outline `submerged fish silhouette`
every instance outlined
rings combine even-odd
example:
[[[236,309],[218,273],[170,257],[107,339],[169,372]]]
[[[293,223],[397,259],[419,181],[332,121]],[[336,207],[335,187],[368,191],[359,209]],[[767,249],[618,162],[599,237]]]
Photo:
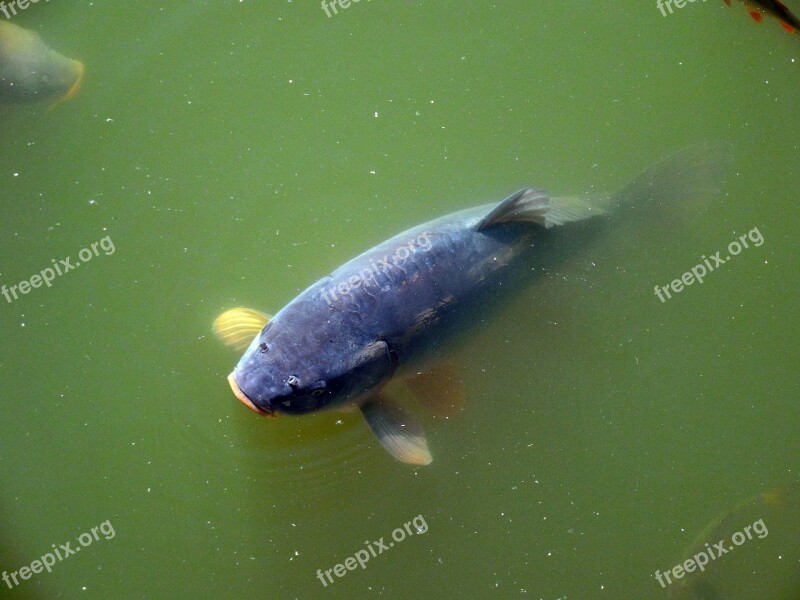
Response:
[[[0,103],[19,103],[52,100],[56,103],[67,101],[77,94],[81,86],[85,69],[81,62],[67,58],[51,49],[43,42],[38,34],[4,21],[0,21]]]
[[[530,257],[550,253],[547,243],[557,231],[572,236],[570,224],[592,220],[646,200],[668,205],[680,196],[695,193],[696,175],[716,160],[709,148],[699,147],[661,162],[608,199],[552,198],[540,190],[526,187],[500,202],[460,211],[414,227],[364,252],[306,289],[272,318],[248,309],[233,309],[218,317],[213,326],[217,336],[235,348],[252,340],[228,380],[235,396],[251,410],[274,417],[281,413],[297,415],[330,408],[359,409],[384,448],[400,461],[421,466],[432,461],[424,432],[409,413],[390,397],[385,387],[390,380],[410,379],[413,394],[457,404],[462,393],[459,378],[445,362],[452,339],[485,316],[488,306],[520,290],[512,284],[531,271]]]
[[[769,531],[764,521],[772,523],[775,516],[781,514],[784,522],[796,522],[798,492],[795,488],[777,487],[764,492],[760,492],[739,502],[715,517],[680,554],[679,561],[693,558],[697,559],[698,553],[705,553],[716,548],[715,542],[725,540],[730,547],[730,537],[739,530],[746,529],[748,539],[760,540],[766,537]],[[726,600],[730,598],[750,597],[740,587],[740,582],[730,581],[727,575],[714,572],[728,568],[735,571],[741,569],[741,564],[732,565],[728,560],[717,562],[716,558],[709,559],[706,555],[706,563],[702,569],[692,569],[668,585],[668,600]],[[748,522],[754,515],[759,517],[757,529]],[[762,591],[763,582],[756,582],[753,587]],[[762,597],[772,597],[767,592]]]

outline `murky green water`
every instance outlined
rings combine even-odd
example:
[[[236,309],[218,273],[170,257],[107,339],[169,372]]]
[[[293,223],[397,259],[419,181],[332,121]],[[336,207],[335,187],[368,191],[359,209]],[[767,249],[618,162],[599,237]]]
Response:
[[[784,33],[772,18],[755,25],[741,5],[697,1],[664,18],[653,3],[406,2],[361,1],[329,18],[317,2],[37,3],[19,13],[13,23],[39,32],[52,47],[87,64],[87,78],[79,96],[49,112],[42,106],[2,107],[0,284],[13,285],[106,238],[87,263],[10,302],[0,297],[0,477],[0,570],[14,573],[69,541],[81,550],[15,586],[0,582],[0,598],[527,598],[548,600],[667,598],[654,576],[695,555],[687,550],[710,522],[709,544],[762,518],[770,530],[713,561],[709,577],[720,597],[795,599],[800,591],[798,350],[797,191],[800,38]],[[680,223],[622,228],[520,297],[455,354],[468,390],[464,414],[445,421],[421,414],[435,461],[417,469],[395,462],[377,444],[357,414],[330,413],[268,422],[247,411],[233,398],[225,378],[239,358],[211,335],[211,322],[222,310],[239,305],[275,312],[312,282],[362,250],[429,218],[502,197],[523,185],[538,185],[558,195],[613,189],[660,157],[705,138],[728,142],[734,155],[726,193]],[[653,293],[755,227],[763,240],[663,303]],[[316,575],[371,547],[370,561],[324,585]],[[378,555],[375,543],[416,518],[401,541]],[[736,505],[780,487],[787,500]],[[715,517],[735,510],[715,529]]]

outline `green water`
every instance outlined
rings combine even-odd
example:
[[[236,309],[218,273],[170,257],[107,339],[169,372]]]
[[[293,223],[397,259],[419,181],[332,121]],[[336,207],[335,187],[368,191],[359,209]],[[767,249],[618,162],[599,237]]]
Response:
[[[15,24],[38,31],[52,47],[87,64],[87,78],[79,96],[49,112],[42,105],[1,108],[0,284],[13,285],[107,237],[115,247],[10,303],[0,296],[0,515],[0,570],[12,572],[107,521],[105,535],[12,589],[0,581],[0,598],[526,598],[547,600],[667,598],[654,576],[691,557],[685,550],[714,518],[760,492],[799,485],[796,165],[800,164],[800,38],[786,34],[772,18],[757,26],[739,3],[695,2],[664,18],[653,3],[362,1],[328,18],[317,2],[37,3],[14,17]],[[706,138],[730,144],[733,157],[726,193],[678,223],[619,230],[518,298],[454,355],[468,390],[464,413],[446,421],[420,413],[435,461],[420,469],[394,462],[377,444],[357,414],[330,413],[268,422],[243,409],[224,380],[239,358],[210,334],[214,316],[237,305],[275,312],[313,281],[368,247],[424,220],[501,197],[524,185],[538,185],[557,195],[614,189],[659,157]],[[715,582],[724,598],[796,599],[800,588],[797,496],[781,508],[736,514],[727,535],[762,517],[770,534],[715,560]],[[764,240],[664,303],[653,293],[755,227]],[[316,576],[421,515],[426,527],[325,587]]]

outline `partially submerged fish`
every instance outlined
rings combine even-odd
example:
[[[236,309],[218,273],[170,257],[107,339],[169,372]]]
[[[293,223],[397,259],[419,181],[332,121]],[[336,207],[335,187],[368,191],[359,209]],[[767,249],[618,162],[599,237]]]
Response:
[[[449,396],[445,402],[457,403],[463,391],[458,377],[446,361],[452,340],[486,315],[488,307],[520,291],[514,281],[524,281],[536,257],[552,257],[554,239],[577,246],[583,245],[574,235],[588,219],[603,230],[604,216],[644,201],[667,205],[696,192],[695,183],[716,159],[708,147],[697,147],[657,164],[609,199],[553,198],[537,188],[524,188],[500,202],[460,211],[414,227],[364,252],[306,289],[272,318],[248,309],[232,309],[216,319],[213,329],[222,340],[235,348],[252,340],[228,380],[235,395],[247,407],[262,415],[300,415],[329,408],[359,409],[383,447],[402,463],[428,465],[432,459],[422,427],[387,392],[386,383],[398,379],[409,380],[412,393],[423,398]]]
[[[764,522],[783,524],[788,521],[796,523],[798,494],[796,490],[786,487],[778,487],[745,499],[714,518],[680,554],[679,561],[692,558],[699,567],[691,569],[669,584],[667,593],[669,600],[723,600],[733,597],[749,597],[736,581],[730,581],[730,571],[737,572],[742,570],[742,563],[733,562],[733,557],[717,562],[721,552],[718,547],[733,549],[730,538],[739,530],[746,531],[748,540],[765,539],[770,531]],[[764,591],[765,582],[753,581],[754,590]],[[755,516],[760,518],[750,526],[751,519]],[[762,597],[775,597],[766,592]],[[743,541],[745,533],[739,533]],[[777,515],[782,515],[783,519],[777,519]]]
[[[84,75],[84,65],[79,61],[67,58],[51,49],[43,42],[38,34],[4,21],[0,21],[0,104],[32,102],[47,100],[57,103],[69,100],[79,92]]]
[[[755,21],[760,23],[763,19],[763,14],[767,14],[775,17],[788,32],[793,33],[800,30],[800,20],[779,0],[741,0],[748,8],[748,12]],[[730,7],[732,3],[731,0],[724,0],[725,4]]]

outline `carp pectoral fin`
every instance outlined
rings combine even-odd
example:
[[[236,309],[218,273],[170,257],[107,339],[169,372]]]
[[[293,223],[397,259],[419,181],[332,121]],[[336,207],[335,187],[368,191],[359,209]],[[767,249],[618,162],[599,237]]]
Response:
[[[444,362],[435,365],[406,379],[405,382],[408,388],[417,400],[429,409],[431,413],[437,416],[446,417],[452,416],[463,410],[465,394],[465,386],[458,370],[454,363]]]
[[[215,334],[224,344],[238,351],[244,351],[272,317],[268,315],[252,309],[239,307],[224,312],[215,319],[212,326]]]
[[[361,406],[361,410],[368,425],[381,444],[394,458],[403,463],[415,465],[427,465],[431,463],[432,459],[424,432],[414,418],[406,411],[389,400],[383,394],[368,401]]]

